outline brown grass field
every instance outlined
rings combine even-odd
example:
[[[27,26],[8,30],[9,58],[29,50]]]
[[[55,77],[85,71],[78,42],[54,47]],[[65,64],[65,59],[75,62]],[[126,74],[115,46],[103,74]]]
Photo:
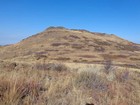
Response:
[[[37,64],[36,63],[35,68],[31,69],[11,70],[0,70],[0,105],[85,105],[89,104],[98,105],[139,105],[140,103],[140,73],[135,71],[128,71],[127,69],[121,70],[116,69],[116,70],[111,69],[106,72],[109,67],[106,65],[100,72],[102,73],[98,74],[90,71],[85,71],[77,72],[77,70],[71,70],[64,65],[62,64]]]

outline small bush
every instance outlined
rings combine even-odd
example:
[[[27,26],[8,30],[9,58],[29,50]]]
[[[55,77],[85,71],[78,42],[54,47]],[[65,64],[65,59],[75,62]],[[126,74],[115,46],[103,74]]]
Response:
[[[94,46],[95,50],[96,51],[100,52],[104,52],[105,50],[106,49],[100,46]]]
[[[125,70],[116,74],[116,80],[120,82],[124,82],[128,81],[128,80],[130,77],[130,72],[127,70]]]
[[[108,59],[109,60],[105,60],[104,68],[104,72],[107,74],[108,74],[112,71],[114,71],[112,60]]]
[[[85,72],[81,72],[80,75],[79,73],[75,80],[75,84],[79,87],[83,87],[89,89],[96,89],[100,91],[103,91],[107,89],[107,85],[105,83],[105,79],[104,79],[96,74],[91,72],[87,72],[89,71]]]
[[[66,61],[71,59],[67,57],[59,57],[54,59],[60,61],[58,60],[62,61]]]
[[[46,56],[47,52],[39,52],[35,53],[35,56],[34,56],[36,59],[37,60],[44,58],[46,59],[48,57],[47,54]]]
[[[35,65],[35,69],[40,70],[47,70],[60,71],[58,72],[63,71],[67,71],[68,69],[64,64],[58,63],[46,63],[40,64],[42,63],[38,63]]]

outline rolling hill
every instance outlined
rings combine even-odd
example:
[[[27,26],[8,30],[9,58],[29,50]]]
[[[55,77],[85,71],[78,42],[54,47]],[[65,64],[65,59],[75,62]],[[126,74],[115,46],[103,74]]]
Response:
[[[134,68],[140,68],[140,45],[138,44],[133,43],[118,37],[116,35],[103,33],[92,32],[85,30],[68,29],[63,27],[50,27],[45,30],[35,35],[33,35],[27,38],[22,40],[21,42],[11,45],[5,46],[0,48],[0,60],[3,61],[25,62],[32,63],[37,61],[54,62],[58,62],[77,63],[100,64],[104,64],[104,61],[109,59],[113,61],[115,65],[120,66],[122,66]]]

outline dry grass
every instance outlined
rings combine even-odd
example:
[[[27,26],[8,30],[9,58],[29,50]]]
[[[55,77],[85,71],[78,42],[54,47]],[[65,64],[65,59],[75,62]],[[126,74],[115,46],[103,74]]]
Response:
[[[0,105],[86,105],[86,103],[92,103],[95,105],[139,105],[140,103],[140,73],[136,72],[130,72],[126,70],[122,71],[119,71],[115,72],[115,79],[111,80],[107,78],[110,74],[107,74],[103,72],[102,75],[96,74],[90,71],[78,72],[72,72],[68,70],[37,70],[33,69],[35,70],[16,70],[8,71],[0,70]]]

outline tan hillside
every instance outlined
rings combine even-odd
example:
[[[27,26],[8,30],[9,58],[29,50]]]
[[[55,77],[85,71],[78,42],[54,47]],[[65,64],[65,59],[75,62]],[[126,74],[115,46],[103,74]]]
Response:
[[[133,68],[140,68],[140,45],[133,43],[118,37],[112,34],[99,33],[86,31],[87,30],[80,30],[68,29],[61,27],[50,27],[44,31],[37,34],[29,37],[16,44],[11,45],[3,47],[0,47],[0,58],[2,61],[7,60],[5,61],[23,62],[30,63],[38,61],[44,60],[47,62],[51,62],[55,61],[71,63],[73,62],[80,63],[89,63],[93,64],[96,63],[100,64],[104,63],[105,60],[110,59],[117,65],[120,66],[125,66]]]

